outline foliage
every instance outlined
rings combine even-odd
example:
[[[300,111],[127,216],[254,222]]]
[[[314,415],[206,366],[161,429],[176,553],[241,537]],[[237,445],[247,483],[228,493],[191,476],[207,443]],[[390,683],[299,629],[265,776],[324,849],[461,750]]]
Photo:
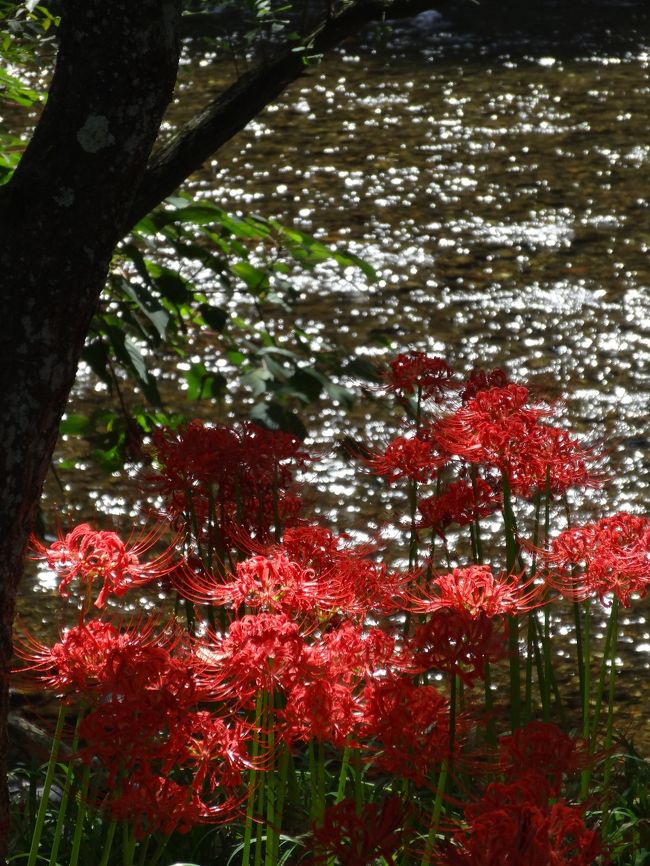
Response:
[[[346,249],[333,249],[297,230],[261,216],[232,216],[207,200],[192,202],[187,196],[175,196],[143,220],[117,249],[100,308],[93,320],[82,358],[119,400],[116,409],[103,408],[89,417],[63,421],[62,433],[88,438],[101,465],[113,472],[129,457],[137,456],[137,441],[151,429],[151,418],[162,413],[164,404],[152,362],[157,366],[163,353],[184,365],[185,395],[189,401],[222,401],[229,387],[223,366],[253,398],[251,417],[268,426],[305,434],[297,409],[318,400],[324,393],[334,400],[350,402],[353,396],[334,380],[345,364],[333,346],[314,348],[309,334],[290,323],[288,332],[275,329],[282,314],[289,318],[299,294],[294,277],[328,263],[341,269],[356,268],[369,280],[376,279],[373,269]],[[151,408],[135,408],[130,394],[134,383]],[[211,360],[195,360],[197,343],[209,341]]]

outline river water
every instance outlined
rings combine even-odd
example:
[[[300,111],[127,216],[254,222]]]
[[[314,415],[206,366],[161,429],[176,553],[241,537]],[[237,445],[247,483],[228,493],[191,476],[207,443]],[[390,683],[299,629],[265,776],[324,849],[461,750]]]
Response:
[[[375,361],[407,347],[444,355],[457,369],[500,366],[547,398],[564,397],[570,426],[597,442],[610,442],[612,470],[607,485],[583,503],[590,517],[624,508],[646,514],[650,474],[648,415],[650,406],[650,145],[648,111],[650,100],[650,14],[638,5],[619,5],[619,20],[584,19],[579,33],[565,30],[559,17],[532,32],[511,21],[473,23],[449,21],[431,12],[387,30],[371,30],[312,67],[190,182],[191,189],[230,210],[274,216],[333,244],[344,243],[375,266],[382,278],[369,286],[356,274],[325,268],[299,281],[298,323],[324,341],[334,341],[356,355]],[[371,394],[350,415],[337,406],[321,406],[305,421],[321,456],[309,481],[319,493],[320,511],[338,527],[374,528],[364,483],[332,446],[342,431],[364,439],[389,437],[390,418],[379,416]],[[650,605],[644,600],[626,612],[622,628],[620,689],[625,698],[625,724],[634,726],[640,743],[650,743],[646,714],[650,688]],[[45,509],[110,512],[117,520],[134,509],[138,491],[122,478],[98,479],[90,472],[60,475],[65,492],[53,481],[47,487]],[[180,103],[169,122],[179,123],[233,72],[200,46],[195,46],[180,70]],[[51,599],[52,584],[43,576],[23,589],[22,607],[29,620],[52,623],[52,615],[36,601]],[[106,396],[82,376],[72,408],[99,405]],[[204,342],[196,348],[216,366],[228,366]],[[374,490],[375,506],[390,510],[390,498]],[[75,445],[62,443],[66,456]]]

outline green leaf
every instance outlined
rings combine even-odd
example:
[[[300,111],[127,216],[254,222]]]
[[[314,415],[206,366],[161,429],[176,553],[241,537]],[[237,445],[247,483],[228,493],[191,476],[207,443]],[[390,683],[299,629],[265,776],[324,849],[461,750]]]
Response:
[[[268,274],[247,262],[237,262],[231,266],[232,273],[241,278],[254,295],[259,295],[268,290],[270,286]]]
[[[165,310],[156,298],[142,286],[134,284],[123,278],[119,279],[119,287],[124,293],[129,298],[136,304],[153,326],[161,339],[165,339],[170,318],[169,312]]]
[[[185,378],[188,384],[188,398],[191,400],[199,400],[203,398],[222,398],[226,391],[227,381],[221,373],[207,370],[203,364],[193,364],[189,371],[186,373]]]
[[[307,434],[307,430],[303,423],[297,414],[276,403],[272,401],[255,404],[250,413],[250,418],[257,423],[272,430],[281,430],[292,434],[301,439],[305,438]]]
[[[88,364],[97,377],[107,385],[112,386],[112,379],[109,372],[108,361],[110,351],[108,346],[103,339],[97,338],[87,343],[82,352],[81,359]],[[99,324],[101,328],[101,321]]]
[[[343,372],[348,375],[364,379],[371,382],[379,382],[383,380],[378,370],[377,366],[365,358],[361,357],[355,357],[348,362],[343,368]]]
[[[324,384],[325,390],[331,399],[342,404],[345,408],[350,409],[354,404],[354,395],[350,390],[327,380]]]
[[[228,319],[228,312],[221,308],[205,303],[199,305],[199,311],[204,321],[209,327],[218,332],[222,332]]]
[[[168,268],[159,268],[155,269],[159,272],[154,277],[155,284],[163,296],[172,303],[177,305],[190,302],[192,299],[192,293],[188,281],[183,278],[180,274]],[[147,262],[150,273],[153,269]]]
[[[242,383],[251,389],[255,398],[266,392],[267,388],[267,382],[273,379],[272,373],[265,367],[257,367],[241,377]]]
[[[83,436],[91,432],[95,428],[90,418],[81,414],[68,414],[62,420],[59,426],[59,432],[64,435]]]
[[[105,472],[111,473],[120,470],[124,465],[123,437],[120,437],[120,440],[112,447],[105,450],[97,449],[91,452],[91,456]]]
[[[287,384],[299,395],[304,395],[304,402],[314,402],[319,399],[323,389],[323,385],[322,378],[318,375],[314,375],[314,372],[308,368],[301,368],[292,375]]]

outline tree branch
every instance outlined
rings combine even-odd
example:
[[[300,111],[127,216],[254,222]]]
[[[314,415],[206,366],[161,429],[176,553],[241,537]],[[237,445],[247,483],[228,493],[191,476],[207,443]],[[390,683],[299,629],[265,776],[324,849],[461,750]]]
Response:
[[[306,41],[307,50],[303,53],[287,47],[273,59],[244,74],[238,81],[212,101],[206,108],[179,130],[169,142],[154,153],[138,191],[129,218],[130,227],[134,225],[174,190],[220,148],[239,132],[306,70],[304,55],[323,54],[371,22],[386,19],[411,17],[423,11],[450,5],[451,0],[399,0],[387,3],[380,0],[358,0],[321,24]]]

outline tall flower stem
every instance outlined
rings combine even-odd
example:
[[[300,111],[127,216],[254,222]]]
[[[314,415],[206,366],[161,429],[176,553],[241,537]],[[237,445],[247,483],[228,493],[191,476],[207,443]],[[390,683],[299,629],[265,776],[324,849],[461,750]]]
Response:
[[[254,818],[256,786],[259,773],[254,767],[250,770],[247,793],[247,804],[245,820],[243,849],[241,866],[249,866]],[[255,713],[255,718],[251,751],[251,758],[254,765],[259,753],[260,726],[264,707],[264,694],[261,690],[257,695]]]
[[[87,808],[87,795],[90,778],[90,764],[85,764],[83,772],[74,834],[69,866],[77,866],[80,850]],[[125,863],[125,866],[131,866],[131,863]]]
[[[70,795],[70,789],[74,775],[71,762],[69,762],[66,769],[66,775],[60,803],[52,846],[50,854],[49,866],[56,866],[60,844],[63,833]],[[83,718],[83,710],[79,710],[71,747],[71,755],[75,754],[78,746],[80,725]]]
[[[519,618],[515,615],[508,617],[508,638],[510,681],[510,713],[512,730],[518,729],[521,723],[520,665],[519,650]],[[519,549],[516,537],[516,526],[512,506],[509,480],[506,471],[502,475],[504,524],[506,540],[506,558],[507,572],[511,573],[514,568]]]
[[[38,856],[38,851],[49,803],[49,796],[57,764],[58,756],[65,719],[65,705],[61,703],[45,777],[41,799],[32,838],[27,866],[35,866]]]
[[[350,747],[346,746],[343,752],[335,801],[336,805],[344,799],[348,773],[348,769],[350,760]]]
[[[442,807],[448,772],[448,765],[446,761],[443,761],[439,774],[435,797],[429,829],[420,866],[429,866],[435,844],[442,811]]]
[[[282,826],[282,822],[288,782],[289,759],[290,757],[287,747],[283,747],[279,758],[278,781],[276,788],[276,813],[275,818],[278,831],[275,835],[274,840],[273,863],[279,863],[279,854],[280,832]]]
[[[418,558],[418,537],[416,525],[418,485],[416,480],[409,479],[408,486],[409,519],[410,523],[409,552],[409,569],[413,569],[417,566]]]
[[[274,855],[276,844],[276,839],[279,835],[279,830],[276,821],[276,776],[275,763],[276,759],[275,750],[275,725],[274,692],[270,690],[267,697],[266,710],[264,717],[264,729],[267,735],[268,750],[270,755],[271,765],[265,776],[266,798],[266,833],[265,866],[275,866]]]
[[[112,819],[108,827],[102,853],[102,857],[99,863],[99,866],[108,866],[110,856],[117,825],[117,819]]]
[[[618,623],[618,612],[619,600],[615,597],[612,602],[612,606],[605,636],[605,642],[596,691],[594,717],[593,722],[590,726],[588,745],[590,757],[594,755],[597,735],[601,716],[605,682],[609,666],[610,683],[609,702],[613,701],[613,679],[615,675],[616,651]],[[591,768],[587,767],[582,775],[581,784],[581,794],[584,798],[588,796],[591,772]],[[611,712],[608,705],[608,717]],[[611,745],[611,739],[607,746]]]

